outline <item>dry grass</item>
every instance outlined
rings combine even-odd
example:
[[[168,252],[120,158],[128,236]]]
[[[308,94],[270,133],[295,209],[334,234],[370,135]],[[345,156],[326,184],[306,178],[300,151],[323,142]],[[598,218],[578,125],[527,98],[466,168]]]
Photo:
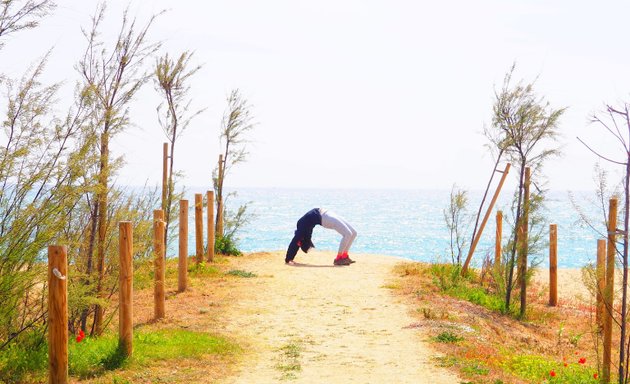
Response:
[[[597,371],[596,365],[597,357],[592,329],[594,318],[593,307],[579,300],[563,300],[557,308],[547,306],[547,292],[544,288],[533,286],[529,289],[527,321],[520,321],[515,318],[445,294],[436,285],[429,265],[418,263],[402,263],[394,269],[396,277],[391,286],[401,287],[395,291],[416,308],[415,315],[418,322],[412,325],[427,331],[435,348],[446,356],[440,359],[440,364],[456,369],[460,375],[473,383],[526,383],[533,382],[514,375],[508,364],[513,357],[533,356],[557,362],[561,367],[565,361],[570,365],[582,357],[586,358],[586,366],[591,366],[593,373]],[[435,338],[446,333],[454,342],[440,342]]]

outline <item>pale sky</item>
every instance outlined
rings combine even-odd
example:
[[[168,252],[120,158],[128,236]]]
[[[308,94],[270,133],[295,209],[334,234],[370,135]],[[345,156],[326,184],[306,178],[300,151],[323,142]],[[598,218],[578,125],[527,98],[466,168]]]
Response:
[[[210,186],[210,173],[219,155],[218,134],[227,94],[236,87],[250,101],[257,126],[251,136],[249,161],[234,169],[227,182],[231,187],[402,188],[449,188],[454,183],[469,189],[484,189],[493,161],[484,146],[483,126],[490,124],[494,94],[513,62],[517,62],[516,78],[531,81],[538,77],[535,88],[554,108],[569,107],[560,124],[563,157],[549,161],[546,170],[551,190],[593,189],[592,171],[596,158],[575,139],[578,135],[599,149],[608,145],[607,155],[620,159],[619,145],[599,127],[588,123],[589,116],[608,103],[630,102],[630,79],[627,22],[630,6],[628,1],[537,1],[482,0],[478,1],[326,0],[310,1],[246,0],[132,0],[130,10],[142,26],[151,14],[167,9],[150,30],[149,39],[163,41],[163,51],[175,56],[186,50],[194,51],[193,63],[204,65],[191,84],[194,105],[208,110],[193,121],[178,143],[175,167],[185,173],[185,185]],[[58,0],[59,7],[39,28],[10,36],[0,54],[3,72],[16,77],[47,50],[53,48],[46,80],[66,81],[65,94],[70,95],[78,76],[73,68],[87,45],[79,30],[88,27],[97,2],[82,0]],[[125,154],[127,164],[118,175],[118,184],[158,183],[161,178],[161,152],[165,137],[158,124],[155,109],[160,100],[149,83],[132,103],[131,121],[137,125],[115,139],[112,150]],[[126,1],[109,0],[105,33],[116,33]],[[62,98],[60,108],[70,103]]]

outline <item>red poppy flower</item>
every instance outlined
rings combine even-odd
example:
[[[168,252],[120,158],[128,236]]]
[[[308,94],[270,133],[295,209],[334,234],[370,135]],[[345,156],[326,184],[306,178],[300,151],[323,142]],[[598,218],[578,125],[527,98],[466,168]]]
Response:
[[[581,364],[585,364],[586,360],[587,359],[583,357],[579,359],[579,363]]]
[[[598,378],[598,373],[594,373],[593,378],[597,380]]]
[[[551,377],[555,377],[556,375],[555,371],[553,370],[552,369],[549,373],[549,374]]]
[[[567,367],[568,365],[568,363],[566,362],[564,362],[564,367]]]

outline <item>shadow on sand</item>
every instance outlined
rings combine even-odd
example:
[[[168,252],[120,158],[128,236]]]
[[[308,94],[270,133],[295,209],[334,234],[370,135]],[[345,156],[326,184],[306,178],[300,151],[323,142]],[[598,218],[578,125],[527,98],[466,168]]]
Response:
[[[294,262],[291,264],[287,264],[288,266],[295,267],[315,268],[333,268],[346,267],[343,265],[320,265],[301,263]]]

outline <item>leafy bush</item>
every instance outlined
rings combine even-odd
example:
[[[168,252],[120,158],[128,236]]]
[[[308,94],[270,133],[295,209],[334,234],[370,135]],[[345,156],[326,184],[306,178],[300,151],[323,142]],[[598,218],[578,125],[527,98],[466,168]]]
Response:
[[[41,335],[32,332],[23,335],[19,338],[0,351],[0,382],[5,383],[18,383],[26,381],[25,377],[34,373],[44,373],[48,366],[48,348],[46,343],[41,339]]]
[[[445,264],[432,264],[430,269],[431,275],[432,273],[434,283],[443,291],[447,291],[452,288],[458,286],[462,280],[461,272],[461,268],[459,265]]]
[[[242,255],[241,251],[237,248],[236,243],[232,236],[218,236],[215,241],[215,253],[218,254],[233,256],[240,256]]]

